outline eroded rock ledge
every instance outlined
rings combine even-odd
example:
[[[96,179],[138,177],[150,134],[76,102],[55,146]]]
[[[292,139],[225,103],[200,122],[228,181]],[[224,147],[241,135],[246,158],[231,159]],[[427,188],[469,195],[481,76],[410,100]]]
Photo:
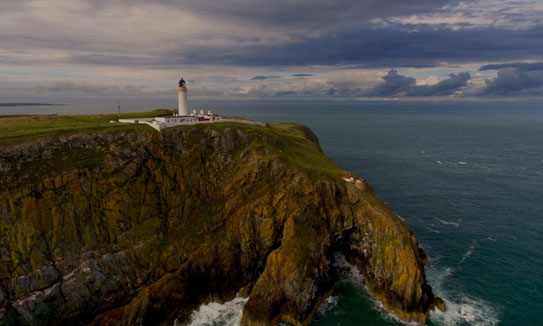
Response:
[[[382,301],[387,309],[402,319],[425,323],[430,309],[442,301],[434,296],[424,274],[425,254],[419,247],[412,231],[377,198],[369,186],[363,191],[341,180],[342,171],[321,153],[317,138],[304,126],[280,124],[266,127],[226,125],[221,126],[173,128],[160,133],[142,130],[113,133],[81,134],[0,147],[0,318],[0,324],[11,325],[83,324],[104,325],[154,325],[185,321],[196,306],[210,300],[229,300],[241,290],[250,296],[243,313],[242,325],[273,325],[279,321],[307,326],[322,299],[333,291],[334,277],[331,268],[334,250],[342,251],[350,262],[360,269],[372,294]]]

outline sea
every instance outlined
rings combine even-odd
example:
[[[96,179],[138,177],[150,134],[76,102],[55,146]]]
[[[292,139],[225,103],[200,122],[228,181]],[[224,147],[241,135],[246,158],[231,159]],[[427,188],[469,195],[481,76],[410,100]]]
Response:
[[[430,103],[366,102],[362,103],[249,101],[243,102],[210,101],[191,104],[226,115],[236,115],[269,122],[293,122],[308,125],[319,138],[323,151],[340,166],[367,179],[377,194],[413,229],[420,244],[430,258],[425,273],[435,293],[445,300],[447,311],[430,313],[429,325],[543,325],[543,105],[536,103],[496,103],[482,102]],[[320,308],[311,326],[405,325],[385,312],[381,305],[369,296],[364,286],[362,276],[338,252],[335,264],[341,275],[334,292]],[[246,299],[237,298],[229,302],[204,304],[192,314],[191,326],[215,326],[238,325]],[[106,104],[68,104],[61,106],[0,108],[0,114],[63,114],[117,112],[117,102]],[[143,103],[123,104],[123,111],[135,111],[173,107],[175,103],[165,102],[158,105]]]

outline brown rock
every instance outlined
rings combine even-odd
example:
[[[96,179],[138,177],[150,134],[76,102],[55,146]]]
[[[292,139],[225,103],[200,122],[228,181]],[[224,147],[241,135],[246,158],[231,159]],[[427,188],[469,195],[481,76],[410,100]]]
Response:
[[[369,290],[393,313],[402,319],[424,322],[432,307],[444,308],[443,301],[434,296],[424,274],[426,255],[420,250],[411,230],[374,196],[370,186],[364,192],[340,179],[343,172],[322,154],[316,138],[307,128],[295,125],[234,128],[211,127],[170,128],[159,134],[151,130],[73,135],[59,138],[47,138],[23,144],[0,147],[0,324],[38,324],[150,325],[186,320],[195,307],[210,300],[225,301],[238,294],[249,297],[242,318],[242,325],[272,325],[279,321],[308,326],[319,305],[333,288],[332,254],[339,249],[364,274]]]

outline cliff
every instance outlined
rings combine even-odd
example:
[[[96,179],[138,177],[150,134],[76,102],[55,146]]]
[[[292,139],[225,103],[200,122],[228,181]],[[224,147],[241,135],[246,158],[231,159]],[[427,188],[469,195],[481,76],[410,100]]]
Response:
[[[419,247],[412,231],[377,198],[369,185],[364,191],[340,179],[345,172],[333,164],[321,151],[316,137],[304,126],[276,123],[265,127],[231,124],[216,124],[167,129],[160,133],[150,129],[96,131],[35,139],[29,142],[0,146],[0,324],[11,325],[83,324],[94,325],[149,325],[183,323],[195,307],[206,301],[231,299],[238,293],[250,296],[242,317],[242,325],[272,325],[280,321],[298,325],[308,325],[318,305],[334,288],[333,252],[340,251],[363,272],[369,290],[391,312],[403,319],[426,323],[428,311],[441,301],[433,295],[424,275],[425,254]]]

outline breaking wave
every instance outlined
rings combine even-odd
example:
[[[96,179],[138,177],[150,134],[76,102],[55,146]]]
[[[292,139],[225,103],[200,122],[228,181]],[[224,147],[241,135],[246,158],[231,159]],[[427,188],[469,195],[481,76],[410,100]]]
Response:
[[[319,315],[325,315],[329,313],[335,309],[339,303],[340,297],[335,295],[332,295],[327,298],[324,301],[319,307],[317,311],[318,316]]]
[[[244,305],[248,300],[248,298],[243,298],[237,297],[232,300],[222,304],[214,302],[201,305],[198,310],[193,311],[188,326],[232,326],[240,324]]]
[[[493,326],[498,324],[499,322],[496,311],[487,303],[480,299],[471,297],[466,295],[462,295],[454,298],[449,298],[445,295],[435,292],[443,299],[447,308],[447,312],[442,312],[436,309],[430,313],[430,320],[434,323],[441,325],[454,326],[462,326],[466,325],[481,326]]]
[[[358,287],[362,288],[366,297],[370,303],[372,308],[380,314],[381,318],[393,324],[397,324],[413,326],[420,325],[419,323],[413,322],[409,323],[401,320],[394,315],[387,312],[382,303],[370,295],[364,282],[363,276],[356,267],[348,262],[343,254],[339,253],[334,254],[335,260],[334,265],[339,275],[339,279],[343,281],[347,281]]]
[[[443,286],[446,282],[448,278],[454,274],[456,269],[449,267],[438,270],[434,269],[428,269],[428,278],[435,294],[443,299],[447,307],[447,312],[442,312],[436,309],[430,313],[430,321],[433,325],[456,326],[465,326],[469,325],[478,326],[496,326],[499,322],[497,310],[484,300],[465,294],[460,291],[453,291],[445,290]],[[382,318],[392,324],[415,325],[421,325],[417,323],[407,323],[399,319],[395,316],[387,312],[381,302],[370,296],[364,283],[362,276],[356,267],[348,263],[345,257],[340,254],[336,254],[334,267],[339,271],[340,277],[364,289],[368,299],[374,310],[378,311]],[[459,263],[459,265],[468,258],[477,246],[477,242],[474,241]],[[328,309],[327,312],[334,309]]]
[[[478,326],[496,326],[499,322],[498,315],[498,311],[488,303],[482,299],[463,293],[462,291],[445,289],[443,284],[446,284],[447,278],[454,274],[456,269],[449,267],[442,269],[434,269],[430,268],[427,270],[428,280],[432,287],[435,295],[441,297],[446,305],[447,309],[444,313],[436,309],[430,312],[430,321],[434,324],[450,326],[465,326],[469,325]],[[458,264],[458,269],[460,269],[465,260],[469,258],[479,243],[475,239],[462,257]]]
[[[427,270],[428,280],[432,287],[435,294],[443,299],[447,308],[447,312],[442,312],[437,309],[431,312],[429,319],[432,325],[463,326],[471,325],[478,326],[494,326],[499,323],[498,311],[485,301],[463,293],[459,291],[453,291],[444,288],[448,278],[455,273],[456,269],[450,267],[441,269],[430,268]],[[240,324],[243,308],[248,299],[238,297],[222,304],[214,302],[203,304],[193,312],[190,318],[189,326],[232,326]],[[336,253],[334,265],[337,273],[339,282],[346,282],[364,290],[364,294],[374,310],[378,312],[382,319],[394,325],[400,324],[414,326],[418,323],[406,323],[386,311],[382,303],[369,295],[362,275],[355,266],[351,265],[342,253]],[[317,314],[323,316],[332,313],[337,309],[341,298],[337,295],[332,295],[325,300],[318,309]],[[478,244],[475,239],[459,262],[458,267],[471,256]]]
[[[440,218],[436,218],[436,220],[440,222],[442,224],[447,225],[451,225],[457,227],[459,227],[460,224],[456,222],[451,222],[439,219]]]
[[[468,250],[463,256],[460,262],[461,265],[465,260],[469,258],[473,252],[473,251],[477,246],[478,244],[476,240],[473,240],[473,241]]]

